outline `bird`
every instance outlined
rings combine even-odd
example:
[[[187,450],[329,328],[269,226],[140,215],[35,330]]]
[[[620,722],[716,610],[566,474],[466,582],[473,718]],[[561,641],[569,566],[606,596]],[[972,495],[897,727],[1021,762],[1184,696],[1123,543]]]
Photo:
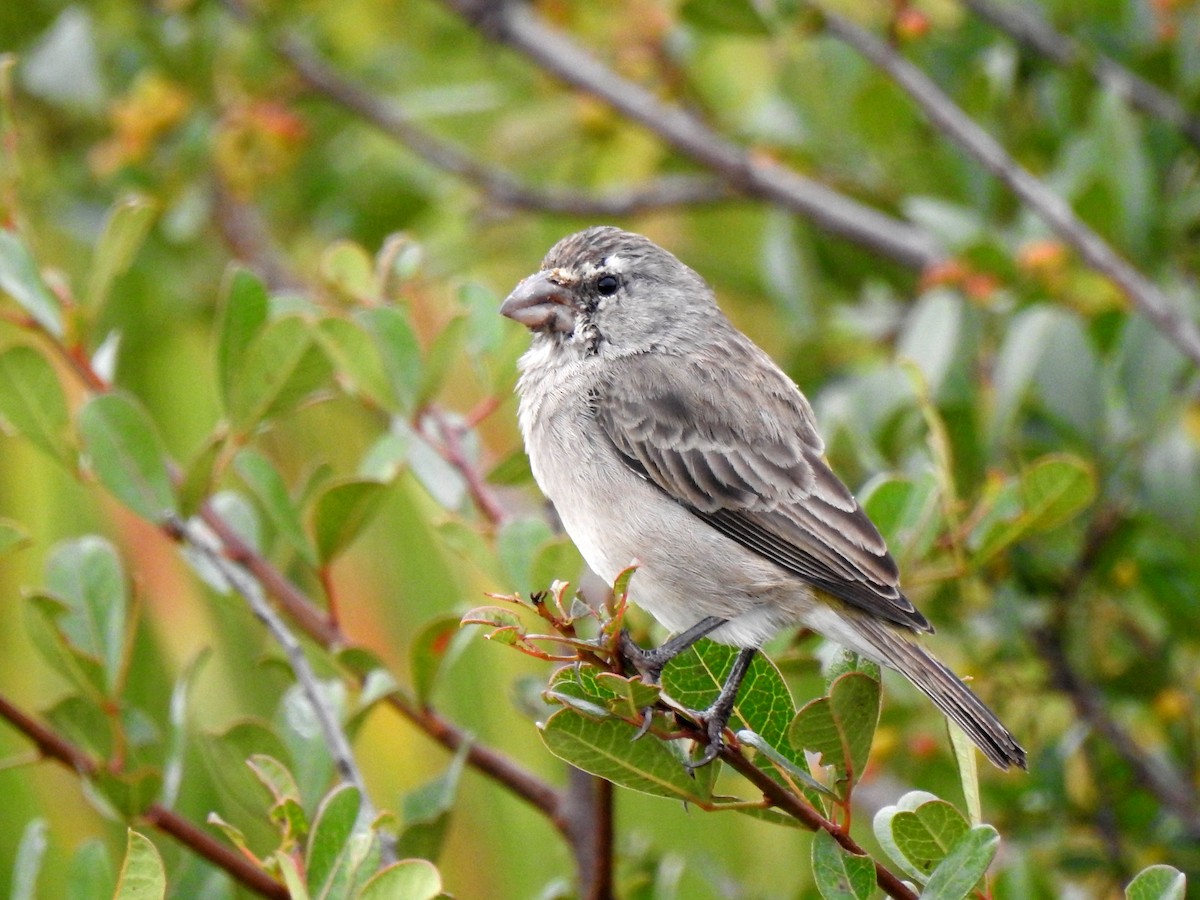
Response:
[[[1026,767],[1026,752],[999,719],[955,674],[918,644],[916,638],[934,628],[901,590],[898,567],[878,529],[825,460],[813,408],[791,378],[720,311],[714,291],[698,273],[645,236],[602,224],[564,237],[549,250],[537,272],[521,280],[498,311],[532,331],[531,343],[518,362],[518,423],[534,478],[591,570],[610,584],[635,562],[629,597],[674,635],[656,648],[642,649],[623,632],[618,648],[650,682],[656,682],[669,661],[704,636],[739,649],[714,704],[698,713],[708,744],[694,768],[718,757],[742,680],[763,643],[782,630],[802,626],[905,676],[966,733],[992,763],[1001,768]]]

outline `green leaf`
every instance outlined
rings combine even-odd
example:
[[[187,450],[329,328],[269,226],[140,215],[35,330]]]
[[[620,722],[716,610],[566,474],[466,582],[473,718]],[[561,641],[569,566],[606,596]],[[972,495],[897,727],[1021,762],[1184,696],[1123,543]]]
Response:
[[[421,406],[433,399],[443,386],[448,374],[459,357],[467,335],[468,325],[467,317],[461,315],[451,320],[434,339],[425,360],[423,377],[417,394],[417,406]]]
[[[247,351],[251,343],[266,325],[269,307],[267,292],[261,281],[251,272],[240,267],[234,269],[229,277],[225,297],[218,316],[217,329],[217,368],[223,406],[227,416],[232,416],[231,405],[236,386],[240,379]]]
[[[314,335],[333,364],[339,384],[348,394],[365,396],[376,405],[386,409],[394,406],[394,394],[374,339],[359,322],[335,317],[327,317],[318,322]]]
[[[1126,900],[1184,900],[1186,893],[1186,877],[1183,872],[1169,865],[1158,864],[1149,866],[1136,875],[1126,888],[1125,893]]]
[[[670,743],[651,739],[634,741],[636,727],[624,721],[612,718],[597,720],[582,715],[572,709],[563,709],[550,716],[539,733],[550,752],[579,769],[639,792],[691,802],[707,803],[711,796],[703,779],[693,779],[683,764],[684,760],[670,749]]]
[[[789,728],[789,737],[793,748],[821,753],[823,764],[835,766],[841,794],[846,797],[865,769],[880,710],[880,686],[877,680],[858,672],[850,672],[838,677],[831,686],[829,695],[809,702],[796,716]]]
[[[372,300],[376,295],[376,287],[372,261],[368,253],[357,243],[347,240],[334,241],[322,254],[319,263],[319,272],[323,281],[330,287],[347,298],[362,302]]]
[[[1055,454],[1042,457],[1022,473],[1020,480],[1020,491],[1027,521],[1027,531],[1046,531],[1059,527],[1093,502],[1096,494],[1096,476],[1093,466],[1080,458],[1066,454]]]
[[[140,516],[156,524],[179,510],[162,441],[151,418],[134,398],[124,393],[113,392],[92,398],[79,413],[79,426],[91,467],[102,484],[119,500]]]
[[[17,848],[12,874],[10,900],[37,900],[37,880],[48,843],[47,838],[47,824],[44,818],[36,818],[27,823]]]
[[[53,337],[60,338],[64,335],[59,301],[43,280],[36,261],[21,239],[12,231],[0,227],[0,290],[14,299],[40,325]]]
[[[877,526],[895,555],[920,558],[928,552],[943,527],[943,515],[941,510],[936,477],[930,472],[915,480],[894,476],[887,476],[874,479],[866,486],[860,496],[860,502],[869,519]]]
[[[869,856],[860,856],[852,854],[839,845],[835,839],[825,830],[818,830],[814,836],[811,850],[813,879],[823,900],[868,900],[875,895],[876,881],[874,862]]]
[[[921,894],[923,900],[966,900],[980,882],[994,858],[1000,843],[1000,836],[991,825],[974,826],[956,842],[947,856],[937,866]]]
[[[760,653],[754,657],[739,690],[729,724],[735,732],[746,729],[754,732],[786,757],[793,758],[793,752],[787,737],[788,728],[796,711],[790,692],[780,672],[766,656]],[[714,702],[730,671],[738,654],[738,649],[703,639],[674,659],[663,672],[662,681],[665,693],[689,709],[705,710]],[[803,768],[803,756],[791,760]],[[637,572],[632,575],[632,583],[636,591]]]
[[[0,415],[15,431],[28,439],[52,458],[67,465],[72,465],[71,443],[68,436],[69,414],[64,392],[56,372],[45,357],[31,347],[18,345],[0,352]]]
[[[453,811],[456,794],[470,745],[465,742],[459,749],[446,771],[440,776],[406,794],[402,806],[404,824],[397,841],[396,853],[402,858],[418,858],[435,861],[440,854]]]
[[[109,211],[93,255],[92,265],[83,306],[92,311],[99,309],[106,302],[113,280],[127,270],[145,239],[157,211],[157,206],[150,198],[134,194],[118,200]]]
[[[434,864],[422,859],[407,859],[390,865],[375,875],[357,895],[357,900],[432,900],[442,894],[442,883],[440,874]]]
[[[873,823],[876,838],[887,853],[908,875],[921,882],[925,882],[933,871],[955,845],[971,828],[963,815],[949,803],[925,792],[913,791],[903,796],[896,805],[886,806],[877,813]]]
[[[1031,534],[1050,530],[1069,520],[1093,502],[1096,492],[1096,477],[1093,467],[1083,460],[1066,454],[1053,454],[1040,458],[1024,471],[1017,482],[1010,481],[990,490],[980,504],[986,513],[978,516],[968,542],[973,551],[971,561],[973,565],[981,566],[1011,545]]]
[[[26,628],[32,642],[44,660],[77,688],[89,696],[98,699],[107,696],[105,671],[99,660],[83,652],[73,644],[60,624],[60,619],[70,614],[70,607],[58,599],[45,594],[35,593],[29,596],[24,607]]]
[[[356,317],[366,328],[374,340],[390,383],[392,392],[402,411],[409,412],[415,408],[424,370],[420,345],[408,318],[400,308],[390,306],[376,308],[360,312]]]
[[[110,897],[114,894],[116,887],[116,874],[113,870],[113,864],[104,841],[94,838],[85,841],[80,845],[71,858],[66,891],[66,900],[93,900]]]
[[[94,701],[76,694],[68,694],[60,699],[44,713],[45,718],[53,725],[56,730],[78,746],[99,759],[111,759],[114,744],[113,721]]]
[[[161,774],[156,768],[145,766],[139,768],[113,772],[106,769],[100,769],[90,775],[87,782],[91,798],[102,807],[107,806],[108,815],[127,820],[141,815],[160,796],[162,783]]]
[[[947,729],[955,758],[970,824],[974,826],[982,823],[982,812],[978,776],[977,757],[974,745],[962,729],[950,719],[946,719]]]
[[[246,761],[256,755],[270,756],[291,769],[291,754],[278,735],[262,721],[246,719],[235,723],[222,732],[202,734],[200,746],[205,767],[218,787],[225,804],[221,807],[224,813],[250,832],[257,841],[265,835],[261,823],[263,810],[268,807],[270,800],[269,792],[247,766]]]
[[[246,761],[249,768],[272,795],[273,803],[270,812],[272,820],[280,829],[284,846],[305,839],[309,829],[308,819],[303,807],[301,793],[294,777],[286,766],[274,758],[263,754],[254,754]]]
[[[766,36],[772,33],[772,27],[770,22],[761,11],[762,7],[748,0],[685,0],[679,12],[684,21],[700,29],[709,30],[724,34]]]
[[[540,518],[511,519],[503,524],[496,538],[496,552],[507,576],[509,584],[517,593],[528,594],[533,591],[548,588],[549,584],[538,584],[533,581],[533,571],[534,562],[542,547],[554,540],[554,535],[548,524]]]
[[[161,900],[166,894],[166,877],[161,858],[153,842],[129,828],[126,854],[123,862],[113,900]]]
[[[328,380],[331,370],[329,359],[314,338],[308,324],[299,316],[288,316],[270,323],[246,346],[242,364],[234,374],[228,411],[233,429],[240,434],[247,434],[268,419],[289,412]]]
[[[0,555],[28,546],[31,541],[30,535],[23,526],[11,519],[0,517]]]
[[[636,719],[642,711],[658,702],[661,694],[661,686],[645,683],[640,676],[629,678],[609,672],[601,672],[596,675],[596,682],[601,688],[611,692],[615,696],[608,702],[608,707],[616,716],[627,719]]]
[[[218,473],[217,469],[226,446],[226,435],[220,429],[208,437],[200,448],[187,463],[179,480],[178,490],[180,513],[183,518],[188,518],[195,514],[203,503],[211,496]]]
[[[333,789],[323,800],[316,813],[305,856],[307,864],[307,885],[310,893],[321,897],[328,881],[332,878],[339,861],[354,831],[361,805],[361,795],[352,785],[344,784]]]
[[[321,565],[327,565],[350,545],[372,521],[387,493],[388,485],[379,481],[362,479],[348,479],[335,482],[322,490],[315,500],[311,520],[313,540]]]
[[[183,667],[172,688],[168,710],[169,735],[165,760],[163,764],[163,791],[160,801],[166,808],[174,808],[183,779],[185,757],[191,749],[189,718],[192,685],[212,653],[210,648],[205,647],[193,656]]]
[[[115,695],[122,679],[126,649],[129,599],[123,568],[116,550],[107,540],[93,535],[58,543],[46,563],[46,586],[53,596],[65,604],[65,612],[55,621],[70,643],[103,666],[105,691],[111,696]]]
[[[318,561],[316,552],[304,529],[298,507],[290,495],[286,484],[274,465],[266,456],[251,448],[245,448],[238,453],[234,461],[234,466],[240,476],[261,504],[268,518],[282,537],[310,565],[315,567]]]
[[[412,639],[409,653],[413,684],[417,699],[422,704],[429,704],[441,672],[461,651],[465,644],[461,636],[466,633],[462,630],[460,616],[453,614],[440,615],[425,624]]]

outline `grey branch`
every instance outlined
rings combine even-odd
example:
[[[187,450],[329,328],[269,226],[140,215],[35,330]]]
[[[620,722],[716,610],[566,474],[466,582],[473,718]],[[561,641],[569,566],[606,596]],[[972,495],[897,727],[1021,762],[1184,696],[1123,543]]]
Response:
[[[921,270],[944,258],[946,253],[933,236],[918,227],[878,211],[772,161],[755,157],[751,152],[712,129],[706,122],[680,107],[663,101],[639,84],[624,79],[567,36],[544,21],[528,4],[493,0],[441,0],[449,7],[493,40],[514,49],[563,82],[605,101],[618,111],[647,128],[677,150],[717,174],[728,186],[744,195],[764,199],[807,218],[824,229],[907,266]]]
[[[202,524],[194,524],[180,520],[173,523],[173,528],[182,538],[188,549],[197,554],[224,579],[231,589],[243,596],[257,618],[261,620],[283,651],[300,687],[311,707],[319,729],[339,775],[345,783],[353,785],[359,792],[361,800],[359,823],[371,823],[378,815],[371,801],[348,739],[335,712],[323,694],[317,677],[298,639],[268,601],[262,586],[254,576],[226,556],[224,544],[218,536]],[[384,856],[395,854],[385,843]]]
[[[431,165],[477,187],[500,207],[582,216],[619,217],[661,208],[706,204],[732,199],[737,194],[718,178],[696,176],[670,176],[636,187],[596,194],[567,189],[531,187],[504,170],[477,160],[452,143],[444,140],[418,125],[398,104],[381,97],[341,75],[298,36],[284,33],[269,38],[273,50],[288,62],[309,89],[367,121]],[[226,7],[241,19],[251,21],[251,16],[241,0],[224,0]]]
[[[1087,264],[1113,281],[1145,316],[1196,365],[1200,366],[1200,329],[1152,282],[1131,265],[1077,216],[1065,201],[1014,160],[995,139],[977,124],[928,77],[889,46],[862,28],[837,14],[820,10],[827,31],[850,45],[885,73],[916,102],[934,126],[1009,188],[1056,233],[1077,252]]]
[[[1200,148],[1200,118],[1190,113],[1178,99],[1104,55],[1085,47],[1077,41],[1057,31],[1031,6],[1020,3],[1003,3],[990,0],[963,0],[965,6],[988,23],[1005,32],[1021,45],[1061,66],[1084,65],[1096,81],[1142,112],[1166,122],[1176,128],[1194,144]]]

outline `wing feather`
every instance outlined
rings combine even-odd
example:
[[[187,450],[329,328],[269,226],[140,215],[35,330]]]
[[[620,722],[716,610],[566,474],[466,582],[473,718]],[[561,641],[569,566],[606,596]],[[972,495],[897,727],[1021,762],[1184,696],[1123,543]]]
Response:
[[[694,358],[653,353],[627,358],[608,382],[592,398],[595,421],[629,467],[721,533],[807,582],[860,609],[920,632],[932,628],[900,590],[898,569],[883,540],[853,496],[825,463],[813,412],[794,384],[753,344],[741,338],[720,370],[695,363]]]

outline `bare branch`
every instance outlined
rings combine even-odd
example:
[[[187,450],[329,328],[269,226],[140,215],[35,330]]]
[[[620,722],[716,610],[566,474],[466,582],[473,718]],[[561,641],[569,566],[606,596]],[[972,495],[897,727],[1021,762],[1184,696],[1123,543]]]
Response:
[[[1178,99],[1104,55],[1055,30],[1040,14],[1035,5],[989,0],[963,0],[964,5],[982,19],[1006,33],[1023,46],[1061,66],[1083,65],[1099,84],[1115,93],[1139,111],[1164,121],[1176,128],[1192,143],[1200,148],[1200,118],[1190,113]]]
[[[224,871],[247,888],[273,900],[287,900],[289,893],[286,888],[233,849],[220,842],[191,822],[156,802],[142,811],[141,818]],[[19,708],[6,697],[0,694],[0,718],[7,721],[35,745],[41,757],[58,762],[82,778],[92,777],[99,769],[99,763],[85,752]]]
[[[503,169],[480,162],[456,146],[423,129],[395,103],[381,97],[347,79],[321,59],[308,44],[295,35],[284,34],[271,38],[272,49],[286,60],[310,89],[359,116],[408,148],[426,162],[475,186],[501,207],[582,216],[620,217],[661,208],[706,204],[736,198],[735,192],[719,179],[694,176],[665,177],[642,186],[598,194],[562,189],[534,187],[523,183]],[[241,0],[224,0],[226,7],[241,19],[249,21],[253,18]]]
[[[224,242],[234,257],[252,264],[271,290],[297,290],[304,284],[292,275],[260,215],[255,207],[237,197],[217,174],[212,188],[212,218]]]
[[[764,199],[810,219],[820,227],[907,266],[921,270],[945,257],[945,251],[929,233],[907,222],[890,217],[768,159],[757,157],[745,148],[725,138],[698,117],[680,107],[664,102],[640,85],[623,78],[538,15],[530,5],[502,0],[441,0],[448,7],[491,38],[519,52],[562,81],[599,98],[719,176],[730,188],[748,196]]]
[[[1128,262],[1077,216],[1066,202],[1015,161],[994,138],[978,125],[927,76],[888,45],[851,21],[832,12],[819,10],[828,31],[854,48],[884,72],[917,103],[935,127],[959,146],[1010,189],[1093,268],[1114,282],[1142,314],[1195,364],[1200,366],[1200,327],[1183,313],[1158,287]]]

